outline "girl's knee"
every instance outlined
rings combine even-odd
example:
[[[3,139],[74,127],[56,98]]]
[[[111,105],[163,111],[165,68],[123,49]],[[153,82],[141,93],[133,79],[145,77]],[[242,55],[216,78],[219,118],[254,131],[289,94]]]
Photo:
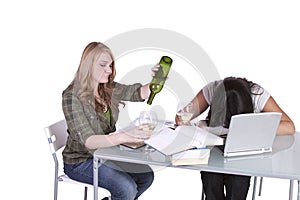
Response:
[[[121,193],[120,196],[119,195],[118,199],[123,199],[134,200],[136,197],[138,192],[137,187],[137,185],[126,185],[128,186],[124,187],[122,191],[119,192]]]

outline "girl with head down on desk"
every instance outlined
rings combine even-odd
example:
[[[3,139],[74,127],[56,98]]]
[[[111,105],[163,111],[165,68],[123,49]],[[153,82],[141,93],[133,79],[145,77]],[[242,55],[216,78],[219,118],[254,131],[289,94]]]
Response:
[[[137,127],[125,132],[116,132],[116,128],[115,124],[118,119],[119,109],[119,103],[124,105],[123,101],[144,101],[150,95],[149,84],[143,85],[138,83],[131,85],[126,85],[115,82],[114,80],[116,73],[114,57],[110,49],[105,45],[99,42],[92,42],[86,46],[83,52],[77,72],[72,82],[63,92],[62,106],[68,128],[69,135],[67,141],[66,147],[63,151],[64,169],[65,173],[71,178],[78,181],[93,184],[93,152],[95,149],[113,146],[125,143],[141,143],[151,135],[143,133]],[[149,188],[154,179],[154,174],[150,166],[112,161],[107,161],[98,167],[99,174],[98,185],[109,190],[114,200],[131,200],[136,199]],[[153,72],[158,69],[159,65],[154,65]]]
[[[209,108],[209,111],[205,121],[208,129],[219,132],[215,134],[220,134],[224,133],[224,130],[229,127],[230,122],[232,115],[247,113],[272,112],[278,112],[282,113],[281,120],[277,132],[278,135],[295,134],[295,129],[293,121],[289,117],[279,106],[268,92],[260,86],[244,78],[228,77],[224,79],[212,82],[203,87],[192,101],[195,112],[193,118],[195,118]],[[207,200],[246,200],[248,191],[250,184],[250,176],[236,175],[201,171],[201,176],[204,192]],[[175,118],[177,124],[181,124],[180,118]],[[226,196],[224,190],[224,185],[226,190]]]

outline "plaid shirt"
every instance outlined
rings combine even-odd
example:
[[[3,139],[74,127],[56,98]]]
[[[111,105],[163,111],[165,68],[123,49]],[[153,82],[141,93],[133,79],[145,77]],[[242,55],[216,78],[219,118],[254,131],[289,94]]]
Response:
[[[93,157],[93,150],[87,149],[84,144],[89,136],[96,135],[101,135],[108,134],[115,131],[116,129],[115,125],[118,118],[119,112],[118,105],[111,107],[111,113],[110,122],[106,117],[105,113],[101,112],[96,112],[94,108],[91,104],[84,104],[78,99],[77,94],[78,88],[72,85],[70,85],[67,89],[63,91],[62,97],[62,106],[65,117],[68,127],[69,137],[68,135],[67,143],[63,151],[63,159],[66,164],[74,164],[86,161],[88,159]],[[118,104],[122,101],[144,101],[140,96],[140,91],[139,89],[142,85],[138,83],[131,85],[125,85],[114,82],[114,91],[119,91],[113,93],[113,98],[119,100],[115,103]]]

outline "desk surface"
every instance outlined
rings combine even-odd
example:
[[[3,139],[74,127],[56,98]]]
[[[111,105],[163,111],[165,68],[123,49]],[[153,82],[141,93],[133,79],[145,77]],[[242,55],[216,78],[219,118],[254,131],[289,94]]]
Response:
[[[300,180],[300,134],[298,131],[295,135],[287,136],[276,136],[273,146],[273,152],[254,156],[248,156],[233,158],[224,158],[220,150],[216,148],[212,149],[208,165],[177,166],[177,167],[187,169],[203,171],[208,171],[226,173],[246,175],[268,177]],[[135,150],[125,150],[117,146],[114,147],[99,149],[94,152],[94,156],[100,159],[115,160],[135,163],[146,164],[165,167],[173,167],[170,162],[170,158],[156,151],[150,152],[145,152],[143,148]]]

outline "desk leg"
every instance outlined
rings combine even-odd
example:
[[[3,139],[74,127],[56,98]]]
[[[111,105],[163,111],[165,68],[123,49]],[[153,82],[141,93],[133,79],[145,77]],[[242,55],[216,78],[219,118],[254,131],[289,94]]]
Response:
[[[99,168],[98,163],[98,158],[94,157],[93,164],[93,178],[94,194],[94,200],[98,200],[98,166]]]
[[[300,200],[300,180],[298,180],[298,191],[297,200]]]
[[[261,196],[262,191],[263,177],[260,177],[259,191],[258,197],[259,196]]]
[[[290,184],[289,193],[289,200],[292,200],[293,198],[293,192],[294,180],[290,180]]]
[[[254,176],[254,182],[253,187],[252,200],[255,200],[256,190],[257,176]]]

